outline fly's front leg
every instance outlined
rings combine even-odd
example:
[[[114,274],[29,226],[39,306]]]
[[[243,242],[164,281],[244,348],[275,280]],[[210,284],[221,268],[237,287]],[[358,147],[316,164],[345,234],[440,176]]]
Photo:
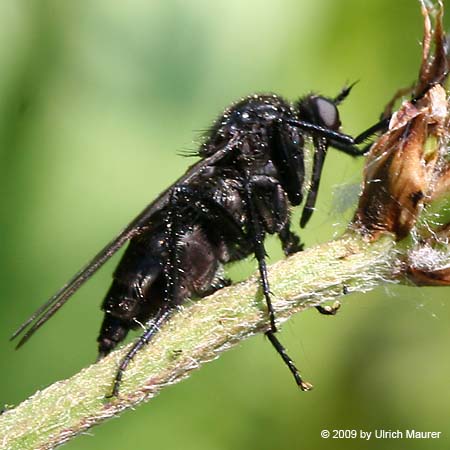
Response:
[[[270,287],[267,273],[266,256],[264,245],[265,231],[262,226],[263,221],[259,214],[255,205],[259,203],[257,198],[258,192],[257,186],[264,188],[272,187],[270,179],[253,181],[250,178],[245,185],[245,198],[247,206],[249,226],[248,227],[248,234],[252,240],[255,256],[257,260],[259,269],[263,293],[268,309],[270,324],[270,330],[266,332],[266,336],[289,369],[293,375],[296,383],[304,392],[312,389],[312,385],[303,380],[298,369],[284,347],[280,342],[275,335],[277,331],[275,316],[271,299]]]
[[[345,153],[354,156],[360,156],[365,154],[369,151],[371,144],[369,144],[361,149],[356,146],[360,144],[378,132],[385,132],[388,128],[390,118],[384,118],[366,130],[355,138],[345,134],[313,123],[291,119],[285,121],[289,124],[307,132],[312,135],[325,138],[328,145]]]
[[[354,156],[358,156],[367,154],[372,146],[372,142],[367,143],[361,150],[355,146],[363,143],[374,135],[379,132],[385,133],[388,129],[390,120],[390,115],[389,117],[385,117],[363,132],[353,139],[353,143],[350,145],[343,144],[338,141],[331,141],[330,145],[350,155]]]

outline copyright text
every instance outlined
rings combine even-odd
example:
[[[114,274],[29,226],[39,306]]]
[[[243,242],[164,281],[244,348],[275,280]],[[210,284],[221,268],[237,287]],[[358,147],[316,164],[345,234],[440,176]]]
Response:
[[[442,435],[442,431],[426,431],[410,429],[402,430],[388,430],[378,429],[374,430],[348,429],[337,429],[327,430],[325,429],[320,432],[321,437],[325,439],[331,438],[332,439],[359,439],[367,441],[373,439],[439,439]]]

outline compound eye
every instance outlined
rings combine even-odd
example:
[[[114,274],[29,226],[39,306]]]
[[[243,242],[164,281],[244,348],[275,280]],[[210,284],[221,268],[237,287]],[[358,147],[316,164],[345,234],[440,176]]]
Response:
[[[334,130],[338,130],[340,126],[340,122],[338,110],[335,104],[331,101],[321,97],[317,97],[315,100],[315,104],[318,117],[322,123],[324,127]]]

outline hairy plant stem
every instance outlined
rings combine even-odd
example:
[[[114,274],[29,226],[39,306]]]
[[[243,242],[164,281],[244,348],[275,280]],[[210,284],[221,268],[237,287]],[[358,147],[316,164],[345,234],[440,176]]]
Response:
[[[271,266],[269,272],[274,310],[279,323],[286,321],[294,313],[328,301],[333,301],[352,291],[367,291],[385,283],[411,280],[420,285],[450,286],[450,226],[449,219],[450,167],[448,147],[448,97],[442,85],[447,79],[449,58],[442,24],[443,6],[440,1],[436,10],[421,2],[424,25],[423,55],[419,79],[413,91],[415,100],[403,102],[398,112],[391,118],[389,129],[373,145],[366,161],[364,186],[353,226],[371,236],[370,241],[355,231],[349,231],[339,239],[296,254]],[[168,321],[148,346],[138,353],[124,375],[119,397],[107,399],[119,363],[129,349],[128,345],[69,379],[56,383],[0,416],[0,447],[7,450],[51,449],[104,420],[155,396],[163,387],[180,381],[204,363],[213,359],[243,339],[268,330],[269,322],[257,275],[249,280],[221,290],[209,297],[190,303]],[[399,91],[394,100],[405,94],[409,89]],[[434,54],[430,55],[430,42],[434,40]],[[435,30],[431,28],[430,15],[435,19]],[[391,114],[393,100],[387,108]]]
[[[124,376],[119,398],[105,399],[110,392],[117,365],[130,346],[122,348],[101,361],[81,371],[70,379],[57,382],[0,416],[0,448],[10,450],[51,449],[104,420],[155,396],[163,387],[180,381],[204,363],[218,357],[222,352],[251,335],[266,331],[269,325],[265,304],[261,294],[257,275],[246,281],[221,290],[206,298],[190,303],[165,324],[150,345],[138,353]],[[398,271],[404,252],[396,244],[392,235],[388,234],[369,244],[359,233],[348,232],[341,238],[297,254],[270,267],[269,276],[273,293],[273,305],[280,324],[295,313],[321,303],[340,299],[346,292],[370,290],[384,283],[398,281]]]

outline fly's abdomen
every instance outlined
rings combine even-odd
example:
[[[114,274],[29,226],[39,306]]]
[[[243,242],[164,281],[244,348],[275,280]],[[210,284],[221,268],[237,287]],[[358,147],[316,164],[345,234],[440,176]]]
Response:
[[[153,232],[146,236],[142,235],[138,239],[131,241],[114,275],[114,279],[102,305],[105,315],[98,339],[100,356],[104,356],[116,347],[127,335],[130,330],[146,325],[168,301],[171,307],[179,306],[188,298],[195,296],[205,296],[223,285],[221,274],[222,266],[220,262],[221,255],[202,230],[200,225],[196,225],[179,237],[177,248],[179,267],[175,281],[176,285],[174,298],[167,298],[166,280],[163,268],[168,264],[168,254],[165,243],[165,231]]]
[[[135,329],[144,324],[153,316],[164,300],[165,283],[162,269],[166,256],[163,244],[164,232],[153,232],[142,235],[131,241],[122,258],[113,276],[113,282],[102,304],[102,309],[105,314],[98,339],[100,356],[104,356],[116,347],[127,335],[130,329]]]

